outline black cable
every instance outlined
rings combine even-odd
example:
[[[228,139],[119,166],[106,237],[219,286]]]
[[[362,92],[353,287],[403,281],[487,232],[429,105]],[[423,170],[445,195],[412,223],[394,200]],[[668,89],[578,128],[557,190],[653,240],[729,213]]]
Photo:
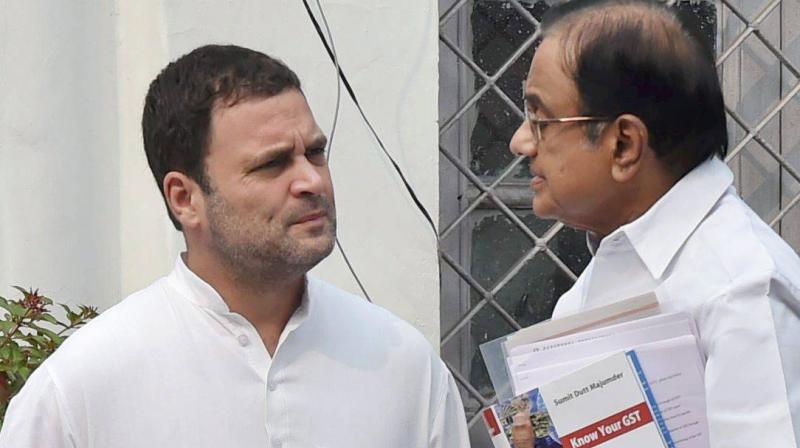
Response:
[[[319,24],[312,12],[308,4],[307,0],[303,0],[306,11],[314,26],[331,60],[335,64],[338,77],[337,82],[341,80],[363,119],[378,143],[381,149],[391,162],[394,169],[400,177],[406,189],[416,206],[428,222],[436,237],[438,238],[438,232],[432,218],[419,199],[395,160],[387,150],[384,144],[364,112],[347,77],[338,62],[338,59],[325,37]],[[325,17],[319,1],[317,0],[321,15]]]
[[[326,155],[326,160],[330,160],[334,138],[340,110],[341,90],[341,84],[340,79],[337,75],[337,92],[334,116],[328,142],[328,151]],[[335,238],[335,243],[353,277],[367,301],[372,303],[372,299],[361,282],[343,248],[337,235]],[[317,6],[320,11],[331,45],[330,49],[326,46],[331,57],[332,57],[337,74],[341,71],[340,70],[339,64],[332,35],[325,15],[319,0],[316,0]],[[322,36],[319,26],[310,10],[306,0],[303,0],[307,12],[314,23],[320,37],[324,43],[325,39]]]

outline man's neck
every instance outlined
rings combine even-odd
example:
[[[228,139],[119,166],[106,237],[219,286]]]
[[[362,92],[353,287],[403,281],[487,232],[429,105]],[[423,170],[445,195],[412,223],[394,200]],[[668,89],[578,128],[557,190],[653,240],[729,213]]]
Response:
[[[652,174],[645,182],[640,182],[637,187],[627,190],[633,193],[630,198],[622,202],[618,211],[612,213],[613,219],[608,220],[605,226],[599,227],[594,229],[590,229],[593,238],[598,242],[624,225],[634,222],[646,213],[679,181],[665,174],[659,175]]]
[[[286,276],[280,279],[272,276],[250,276],[232,272],[226,265],[217,261],[212,257],[190,251],[184,255],[184,261],[189,269],[218,292],[231,311],[240,314],[255,327],[270,355],[274,355],[281,335],[291,317],[300,305],[305,291],[305,275]]]

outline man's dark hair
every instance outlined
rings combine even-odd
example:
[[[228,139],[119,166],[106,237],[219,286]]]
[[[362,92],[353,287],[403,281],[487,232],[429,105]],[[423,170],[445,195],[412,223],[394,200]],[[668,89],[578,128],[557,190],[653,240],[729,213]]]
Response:
[[[679,177],[714,155],[724,157],[728,148],[727,127],[722,93],[715,66],[713,48],[703,36],[696,16],[676,9],[656,0],[574,0],[552,7],[542,20],[543,37],[554,36],[562,44],[564,69],[576,83],[584,115],[614,117],[627,113],[638,117],[647,125],[650,145],[666,168]]]
[[[206,194],[212,190],[206,175],[205,164],[212,113],[215,107],[223,106],[228,107],[252,97],[271,97],[289,89],[301,90],[301,84],[295,73],[280,61],[260,52],[232,45],[208,45],[196,49],[167,65],[151,83],[145,101],[142,122],[144,146],[148,162],[159,189],[164,197],[162,186],[165,175],[171,171],[181,172],[197,182]],[[181,225],[167,207],[170,218],[177,229],[182,230]]]

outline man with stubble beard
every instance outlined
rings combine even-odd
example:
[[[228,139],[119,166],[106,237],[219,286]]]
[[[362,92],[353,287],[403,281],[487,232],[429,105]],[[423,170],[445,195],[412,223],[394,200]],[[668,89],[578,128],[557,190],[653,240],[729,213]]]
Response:
[[[146,98],[142,123],[146,155],[175,227],[183,233],[187,247],[168,276],[129,297],[80,330],[37,370],[10,407],[0,440],[0,447],[257,447],[288,448],[325,447],[468,447],[466,422],[454,379],[419,332],[381,308],[305,274],[331,252],[335,239],[336,219],[331,179],[325,155],[326,138],[312,116],[296,75],[277,59],[242,47],[212,45],[198,48],[168,65],[153,81]]]

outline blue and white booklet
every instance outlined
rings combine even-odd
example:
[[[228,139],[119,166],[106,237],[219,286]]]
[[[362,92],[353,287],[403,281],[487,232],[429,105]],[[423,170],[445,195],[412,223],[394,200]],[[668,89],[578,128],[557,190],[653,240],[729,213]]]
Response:
[[[496,448],[525,448],[535,442],[528,439],[517,447],[512,443],[533,431],[536,447],[606,448],[649,447],[708,448],[709,444],[705,410],[704,359],[697,342],[696,328],[690,315],[683,313],[657,314],[620,323],[618,318],[613,325],[583,325],[588,319],[571,317],[572,323],[579,322],[579,330],[570,332],[566,326],[555,321],[546,323],[551,328],[558,328],[556,338],[540,331],[544,336],[516,344],[507,344],[511,337],[503,341],[502,357],[510,395],[499,397],[499,403],[483,411],[483,417]]]

